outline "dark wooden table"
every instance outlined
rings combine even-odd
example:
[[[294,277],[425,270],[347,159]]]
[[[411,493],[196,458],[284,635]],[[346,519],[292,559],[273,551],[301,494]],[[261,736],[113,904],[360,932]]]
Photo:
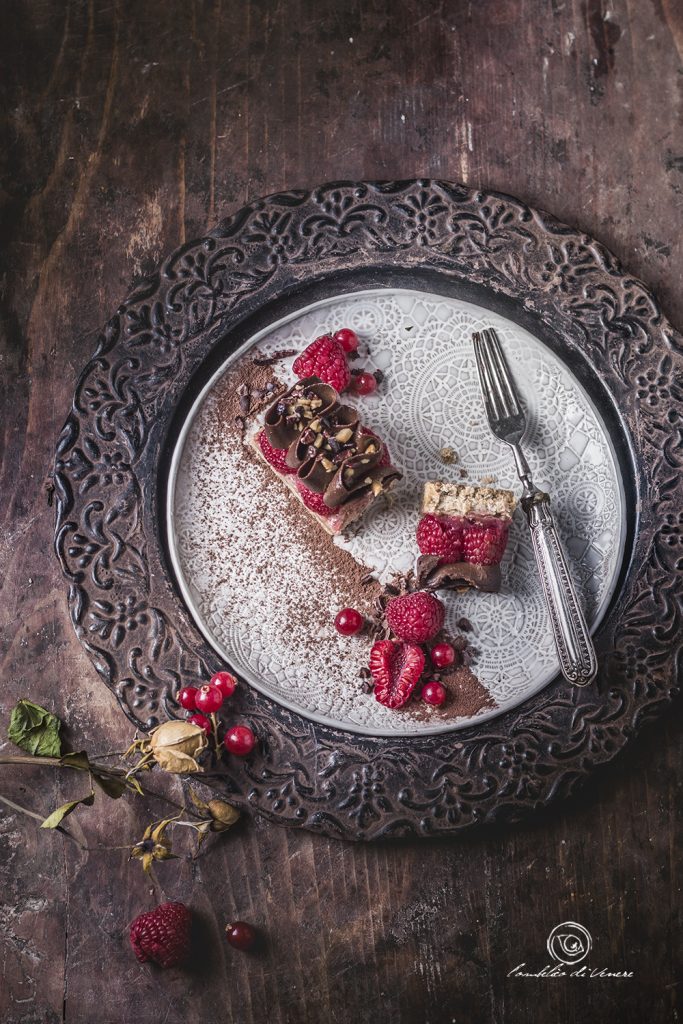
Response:
[[[46,502],[46,476],[79,370],[93,349],[98,330],[133,283],[168,252],[250,199],[283,188],[342,178],[446,177],[510,192],[597,236],[657,293],[673,323],[683,325],[680,267],[683,260],[683,7],[674,0],[494,0],[470,3],[426,0],[265,0],[165,1],[6,0],[2,7],[3,104],[2,411],[0,581],[1,718],[22,695],[52,707],[67,721],[69,744],[100,751],[119,747],[130,731],[114,699],[99,681],[70,628],[62,580],[51,547],[53,514]],[[159,866],[165,896],[184,900],[198,912],[207,952],[191,971],[162,973],[137,965],[128,946],[125,924],[153,902],[149,881],[118,847],[138,837],[150,815],[140,800],[98,806],[70,819],[85,851],[0,803],[0,1013],[3,1021],[78,1024],[234,1022],[474,1022],[675,1021],[678,965],[681,961],[677,800],[680,796],[682,729],[674,714],[651,729],[578,798],[516,828],[471,833],[458,841],[352,846],[247,820],[200,857]],[[528,979],[507,977],[516,964],[543,967],[549,930],[569,918],[581,922],[593,935],[592,965],[635,972],[632,979]],[[1,767],[0,794],[43,813],[69,797],[78,784],[46,770]],[[225,946],[221,926],[235,916],[253,921],[267,933],[266,948],[256,956],[239,955]]]

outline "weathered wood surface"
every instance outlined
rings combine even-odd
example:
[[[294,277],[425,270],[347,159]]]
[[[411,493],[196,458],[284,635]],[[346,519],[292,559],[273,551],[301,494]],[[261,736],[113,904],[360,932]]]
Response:
[[[673,323],[683,324],[681,209],[683,205],[683,10],[672,0],[560,2],[366,2],[64,3],[35,0],[2,5],[3,109],[2,428],[0,570],[1,717],[22,694],[52,706],[69,724],[72,745],[102,750],[120,747],[126,722],[79,647],[67,617],[64,585],[51,552],[52,514],[45,501],[45,477],[79,369],[93,349],[97,331],[137,277],[186,239],[200,234],[244,201],[280,188],[338,178],[438,175],[511,192],[598,237],[656,292]],[[248,821],[197,862],[173,862],[158,869],[167,896],[189,902],[200,914],[208,955],[192,971],[161,974],[136,965],[128,947],[124,925],[150,903],[149,884],[123,851],[80,850],[15,813],[0,812],[0,1013],[6,1022],[90,1024],[173,1022],[464,1021],[589,1021],[601,1016],[630,1022],[675,1020],[681,946],[677,806],[680,802],[681,727],[675,715],[653,727],[582,796],[518,828],[470,834],[459,841],[351,846]],[[544,965],[547,933],[567,918],[581,921],[593,934],[593,965],[636,972],[631,980],[507,979],[515,964]],[[2,767],[0,793],[42,812],[78,790],[76,781]],[[121,803],[80,816],[88,847],[119,845],[138,835],[148,819],[140,807]],[[221,939],[222,924],[238,916],[262,925],[269,941],[258,957],[233,954]]]

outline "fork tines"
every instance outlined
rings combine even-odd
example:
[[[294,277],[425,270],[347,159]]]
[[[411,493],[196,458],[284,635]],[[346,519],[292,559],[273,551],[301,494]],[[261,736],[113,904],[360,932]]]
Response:
[[[485,329],[480,332],[474,332],[472,336],[484,401],[489,420],[507,420],[520,415],[521,410],[514,386],[496,331],[492,329]]]

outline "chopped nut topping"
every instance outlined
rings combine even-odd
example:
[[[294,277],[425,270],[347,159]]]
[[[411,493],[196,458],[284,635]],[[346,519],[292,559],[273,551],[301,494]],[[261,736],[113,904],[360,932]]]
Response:
[[[336,468],[334,464],[329,460],[325,456],[320,460],[323,467],[324,467],[327,472],[333,472]]]
[[[382,492],[383,488],[381,481],[374,481],[372,484],[372,492],[375,497],[379,495]]]
[[[351,428],[346,427],[338,431],[335,436],[335,439],[342,444],[347,442],[351,439],[353,432]]]
[[[453,448],[449,446],[445,446],[439,450],[439,457],[443,464],[452,464],[456,462],[458,457],[457,454]]]

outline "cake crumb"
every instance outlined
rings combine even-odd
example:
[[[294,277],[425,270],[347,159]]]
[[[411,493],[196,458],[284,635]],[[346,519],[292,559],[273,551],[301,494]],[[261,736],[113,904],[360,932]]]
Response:
[[[458,460],[458,456],[454,449],[450,446],[443,446],[439,452],[439,457],[442,463],[446,465],[455,464]]]

